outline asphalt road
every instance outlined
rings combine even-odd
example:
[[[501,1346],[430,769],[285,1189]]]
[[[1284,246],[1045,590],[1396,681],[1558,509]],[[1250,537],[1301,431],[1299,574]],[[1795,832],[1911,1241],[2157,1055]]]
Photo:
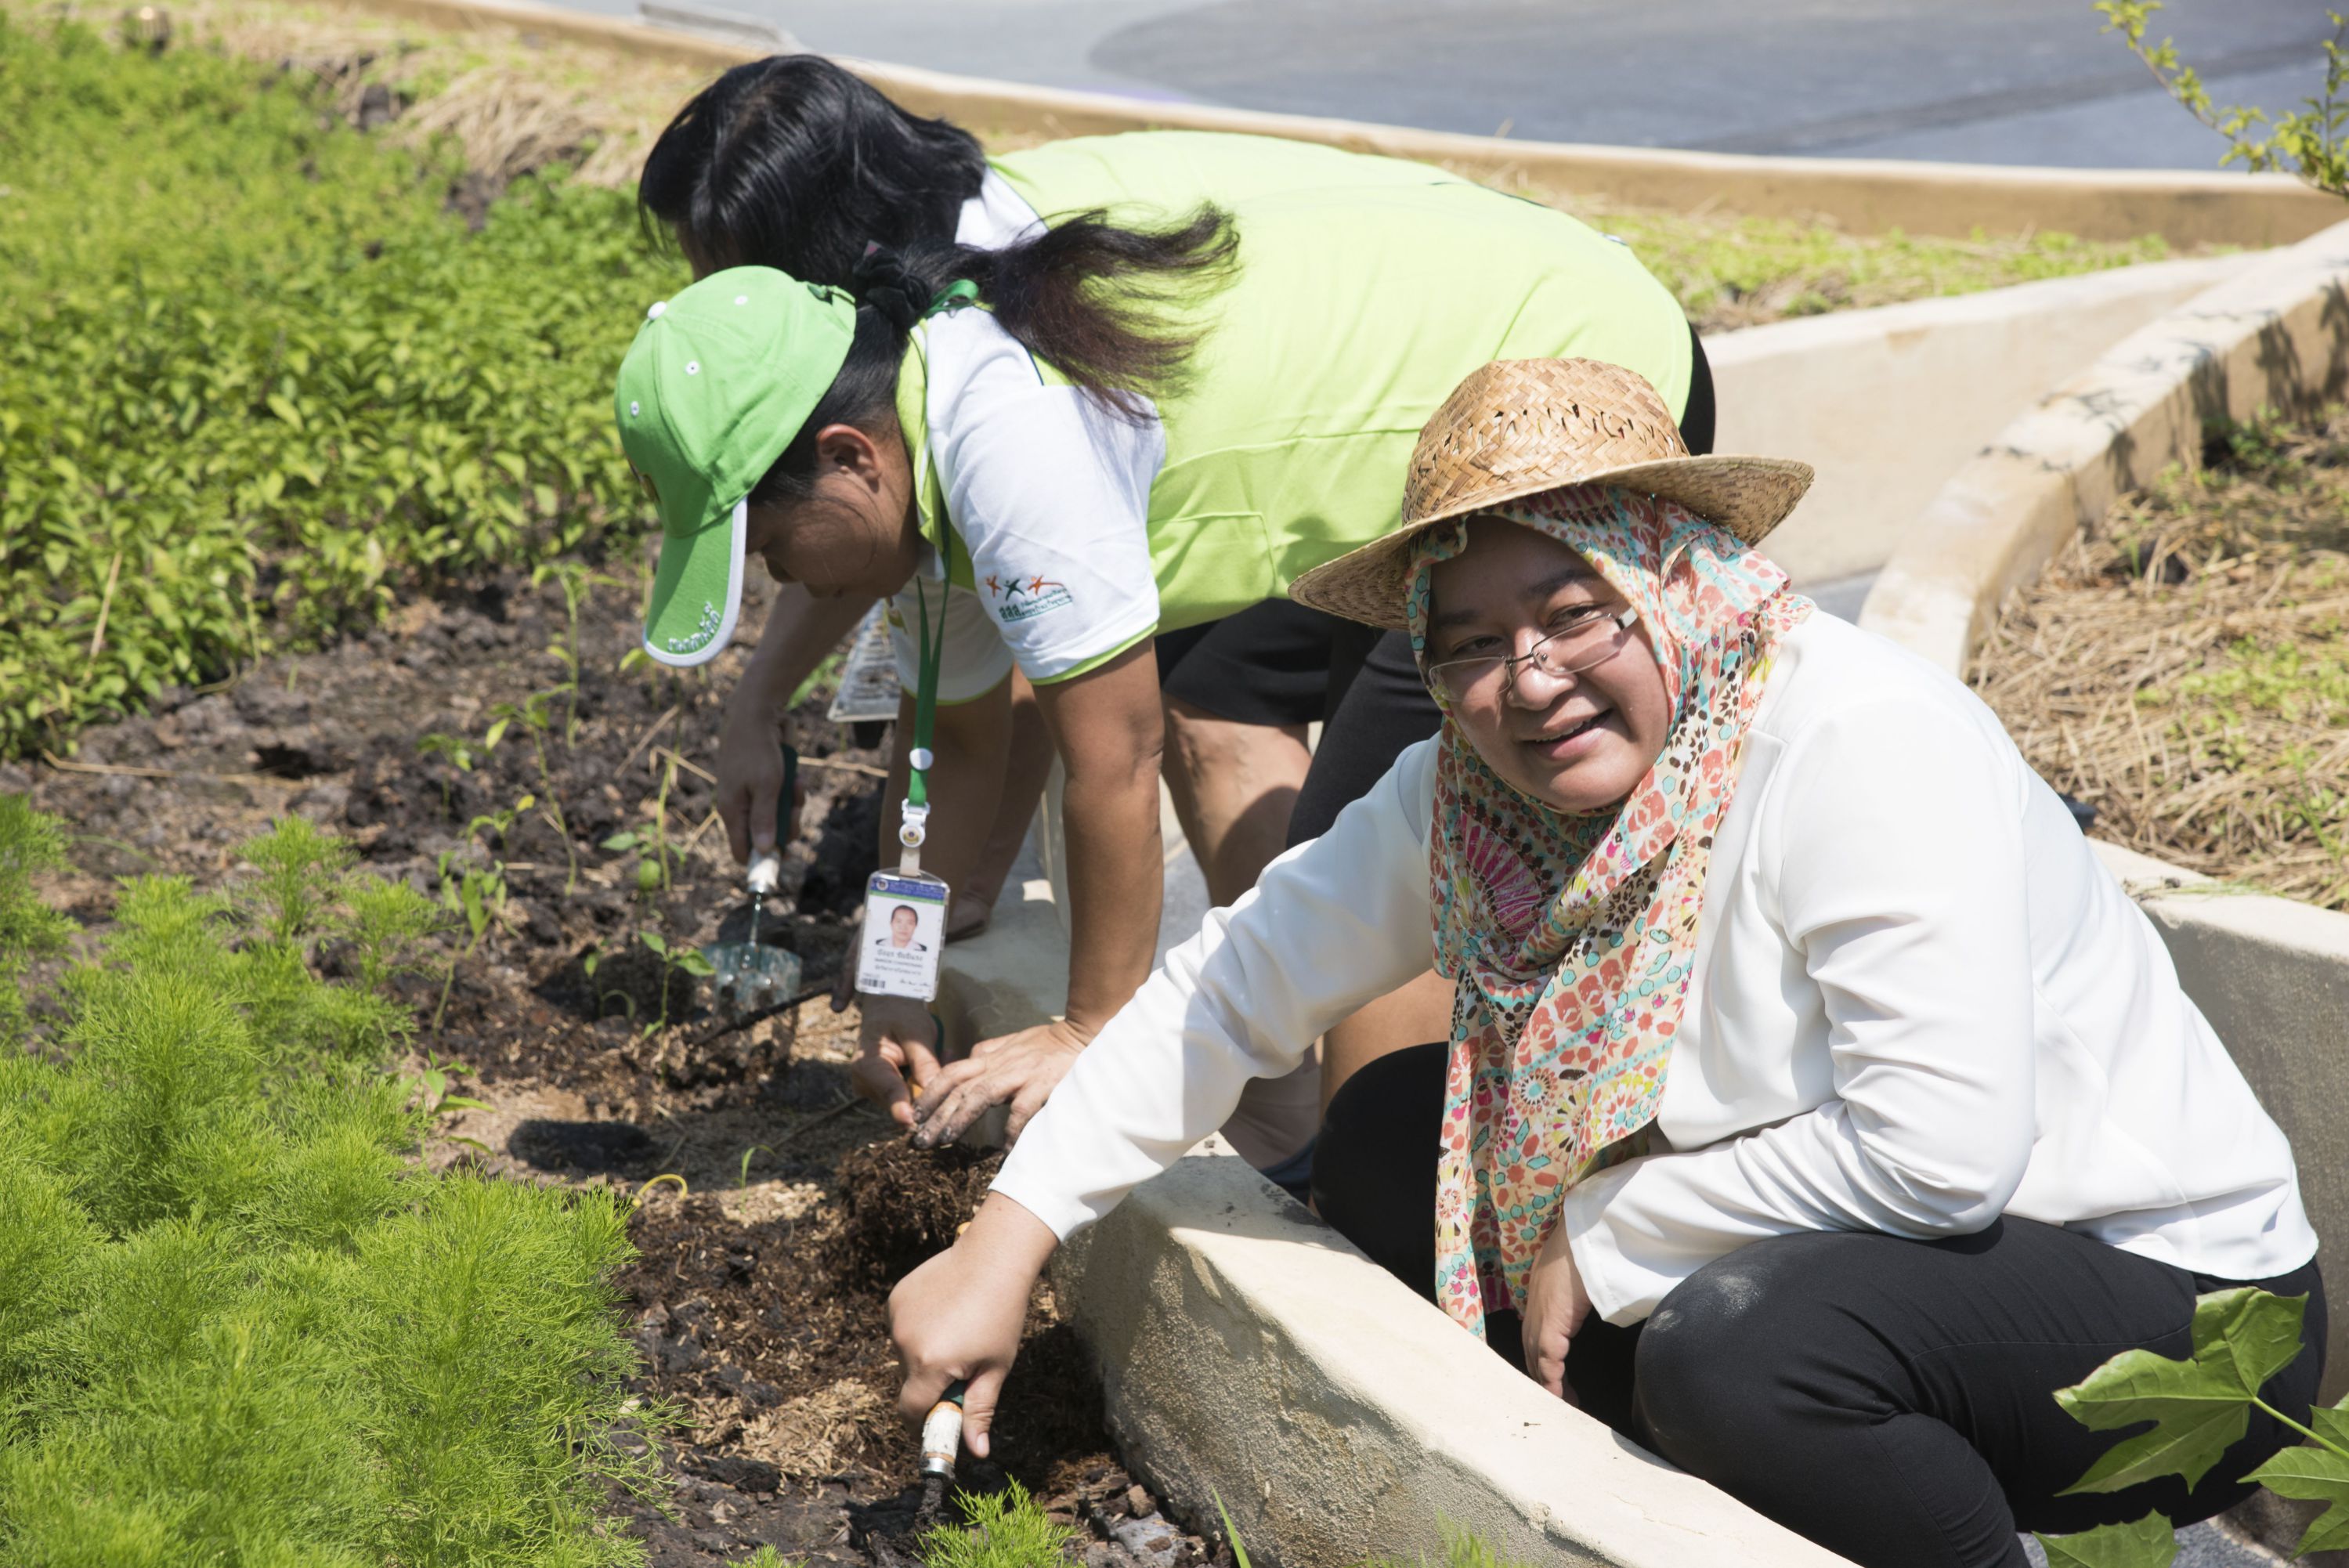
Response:
[[[807,47],[1007,80],[1528,139],[1796,155],[1924,159],[2049,166],[2209,169],[2223,149],[2155,87],[2085,0],[1654,0],[1640,5],[1583,0],[709,0],[780,26]],[[2221,100],[2289,108],[2321,86],[2327,0],[2176,0],[2158,19]],[[630,15],[635,0],[566,0],[580,8]]]

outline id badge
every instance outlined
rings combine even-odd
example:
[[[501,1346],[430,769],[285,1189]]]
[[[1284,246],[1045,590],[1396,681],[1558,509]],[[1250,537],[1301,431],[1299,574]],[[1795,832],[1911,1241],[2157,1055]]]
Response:
[[[929,1001],[936,996],[949,889],[943,881],[926,872],[900,869],[875,872],[867,881],[864,923],[859,940],[856,989],[862,993]]]

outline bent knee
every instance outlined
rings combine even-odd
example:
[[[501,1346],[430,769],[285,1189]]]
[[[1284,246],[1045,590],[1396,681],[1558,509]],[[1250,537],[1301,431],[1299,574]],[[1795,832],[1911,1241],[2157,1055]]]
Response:
[[[1815,1346],[1822,1333],[1815,1290],[1819,1247],[1838,1238],[1818,1235],[1754,1243],[1711,1264],[1676,1286],[1648,1318],[1636,1352],[1635,1387],[1640,1418],[1661,1452],[1690,1469],[1695,1449],[1744,1441],[1749,1424],[1782,1404],[1803,1347]]]

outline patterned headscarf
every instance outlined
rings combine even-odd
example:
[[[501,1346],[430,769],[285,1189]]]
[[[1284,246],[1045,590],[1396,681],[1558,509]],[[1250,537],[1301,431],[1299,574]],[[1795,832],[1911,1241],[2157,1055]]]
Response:
[[[1778,642],[1813,611],[1770,560],[1677,504],[1608,488],[1572,487],[1513,502],[1494,514],[1556,539],[1581,555],[1640,614],[1674,707],[1673,729],[1656,764],[1613,814],[1569,815],[1527,799],[1486,766],[1448,711],[1439,738],[1431,861],[1436,969],[1456,982],[1436,1208],[1437,1300],[1454,1319],[1481,1336],[1487,1303],[1521,1307],[1529,1270],[1557,1216],[1559,1197],[1585,1174],[1637,1152],[1634,1138],[1654,1119],[1690,980],[1711,844],[1733,797],[1741,747]],[[1465,522],[1431,530],[1414,553],[1407,611],[1413,643],[1423,664],[1433,565],[1465,547]]]

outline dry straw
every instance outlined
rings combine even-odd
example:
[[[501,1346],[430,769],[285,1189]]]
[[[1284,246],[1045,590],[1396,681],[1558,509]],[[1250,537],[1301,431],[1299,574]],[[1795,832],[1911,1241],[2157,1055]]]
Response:
[[[2124,498],[2099,525],[2080,537],[1996,623],[1971,678],[2044,778],[2098,810],[2097,834],[2175,863],[2332,907],[2349,907],[2349,414],[2337,411],[2312,428],[2264,421],[2239,431],[2223,459],[2203,472],[2166,474],[2151,490]]]

